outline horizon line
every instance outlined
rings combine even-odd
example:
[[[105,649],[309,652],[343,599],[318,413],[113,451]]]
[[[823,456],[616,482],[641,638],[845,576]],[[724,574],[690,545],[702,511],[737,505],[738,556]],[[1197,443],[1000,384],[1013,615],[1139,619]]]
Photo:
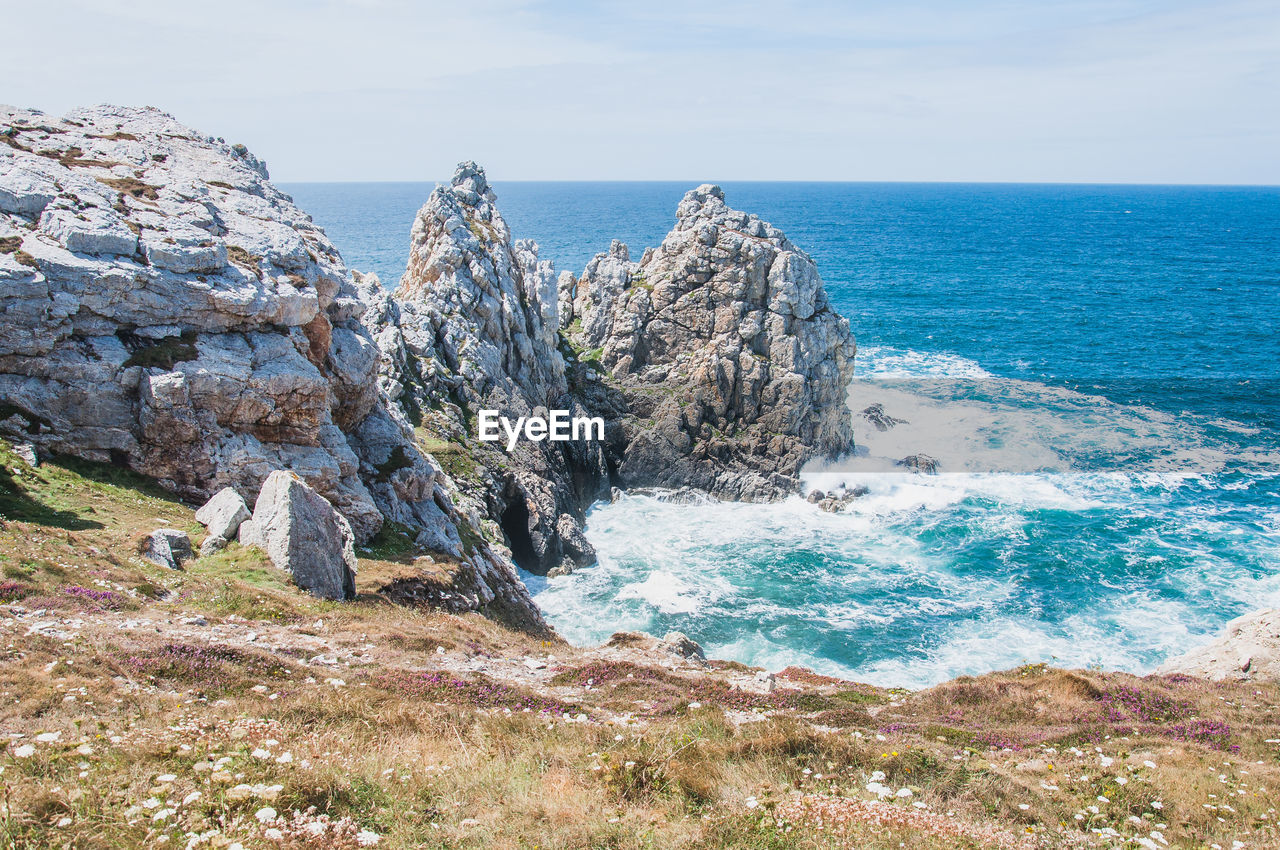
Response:
[[[1280,189],[1280,183],[1242,183],[1119,181],[1084,181],[1050,180],[1045,181],[944,179],[928,180],[826,180],[775,178],[720,179],[719,180],[665,178],[489,178],[489,183],[616,183],[639,184],[676,183],[696,186],[706,184],[718,185],[751,183],[760,184],[867,185],[971,185],[994,186],[1069,186],[1092,187],[1214,188]],[[353,179],[347,180],[271,179],[281,185],[294,184],[324,185],[397,184],[443,184],[448,180],[412,179]]]

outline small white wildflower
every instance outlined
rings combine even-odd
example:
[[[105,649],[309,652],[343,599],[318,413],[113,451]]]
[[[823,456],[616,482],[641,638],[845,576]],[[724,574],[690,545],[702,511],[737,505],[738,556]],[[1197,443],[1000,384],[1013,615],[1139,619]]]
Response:
[[[913,792],[909,788],[903,787],[898,790],[895,795],[898,798],[908,798],[913,796]]]
[[[72,819],[69,817],[63,816],[57,823],[57,828],[64,828],[71,825]]]
[[[59,730],[58,732],[49,732],[38,734],[35,739],[37,742],[44,743],[54,743],[60,740],[62,734]]]
[[[201,792],[197,791],[193,791],[184,797],[182,801],[182,806],[187,806],[199,800],[202,796]]]
[[[267,823],[275,821],[278,815],[276,810],[270,806],[259,809],[255,814],[255,818],[261,823]]]
[[[1157,800],[1150,803],[1151,808],[1159,810],[1163,808],[1163,803]]]
[[[1020,804],[1019,803],[1018,808],[1023,811],[1026,811],[1030,809],[1030,805],[1023,803],[1025,804]]]
[[[15,757],[24,759],[32,757],[35,752],[35,747],[30,744],[24,744],[14,749],[13,753]]]
[[[368,847],[377,845],[380,841],[380,836],[376,833],[367,829],[363,829],[356,835],[356,842],[362,847]]]
[[[173,774],[164,774],[157,777],[156,780],[157,783],[171,783],[175,781],[177,777]]]

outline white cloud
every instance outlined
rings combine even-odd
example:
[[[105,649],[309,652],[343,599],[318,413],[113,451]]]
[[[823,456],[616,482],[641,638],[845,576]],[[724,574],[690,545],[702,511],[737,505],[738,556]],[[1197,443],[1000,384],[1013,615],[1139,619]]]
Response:
[[[498,179],[540,178],[1113,180],[1191,182],[1280,182],[1280,115],[1268,105],[1280,83],[1273,45],[1280,42],[1280,12],[1267,2],[1190,2],[930,3],[673,2],[568,4],[543,2],[415,3],[408,0],[353,0],[197,3],[64,1],[19,6],[7,14],[18,37],[9,41],[5,98],[57,112],[91,102],[151,103],[210,133],[246,142],[269,161],[278,179],[437,179],[459,158],[477,158]]]

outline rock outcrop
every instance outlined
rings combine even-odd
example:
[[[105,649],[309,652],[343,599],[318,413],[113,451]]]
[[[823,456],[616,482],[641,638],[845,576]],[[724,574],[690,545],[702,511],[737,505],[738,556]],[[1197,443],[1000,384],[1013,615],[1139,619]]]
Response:
[[[624,486],[694,487],[723,498],[763,501],[796,492],[800,467],[813,456],[842,454],[852,446],[852,430],[846,399],[856,347],[847,322],[831,309],[814,262],[773,226],[752,215],[729,209],[718,186],[704,185],[688,193],[678,207],[676,225],[657,249],[646,250],[639,262],[631,261],[627,247],[618,241],[588,264],[584,274],[561,293],[562,321],[570,341],[584,359],[598,362],[622,391],[629,409],[618,479]]]
[[[460,165],[450,185],[437,187],[414,220],[409,265],[394,299],[371,292],[370,324],[384,356],[383,391],[400,403],[405,418],[420,426],[431,439],[465,443],[473,474],[457,476],[509,544],[517,564],[539,574],[592,562],[595,553],[581,532],[587,506],[609,492],[609,469],[604,446],[594,442],[521,442],[513,453],[474,440],[477,411],[491,408],[510,418],[546,414],[553,408],[587,416],[583,402],[571,393],[560,343],[556,282],[551,264],[538,259],[536,243],[513,240],[482,169],[470,162]]]
[[[4,109],[0,117],[0,313],[0,389],[4,430],[24,435],[42,450],[125,464],[199,501],[225,486],[253,493],[272,469],[291,467],[339,506],[362,539],[378,531],[383,517],[360,476],[361,460],[347,436],[379,405],[375,380],[378,352],[358,320],[362,308],[341,257],[319,228],[269,181],[265,166],[245,149],[197,133],[157,110],[97,106],[54,120],[38,112]]]
[[[379,350],[361,316],[374,305],[362,300],[361,284],[319,227],[269,181],[266,166],[243,147],[205,136],[157,110],[103,106],[75,111],[59,120],[35,111],[0,107],[0,431],[46,454],[68,454],[128,466],[197,504],[227,486],[253,498],[272,471],[290,469],[330,502],[347,521],[357,542],[369,540],[387,520],[412,534],[422,547],[449,556],[477,609],[517,627],[546,632],[546,625],[504,555],[479,534],[477,514],[453,502],[442,468],[416,445],[412,430],[380,392]]]
[[[241,524],[238,537],[243,545],[257,546],[265,551],[277,568],[289,572],[298,586],[321,598],[336,600],[352,599],[355,595],[354,579],[358,566],[354,550],[354,536],[349,523],[328,501],[291,472],[275,470],[265,481],[257,498],[252,518]]]
[[[58,118],[0,106],[0,431],[44,455],[68,454],[128,466],[198,504],[221,491],[243,494],[264,508],[264,481],[287,490],[284,502],[311,505],[329,527],[315,546],[336,546],[346,567],[349,544],[368,542],[387,524],[441,568],[398,578],[401,596],[484,613],[523,629],[548,631],[512,563],[540,573],[563,572],[595,559],[582,528],[586,509],[616,486],[669,488],[737,499],[766,499],[796,491],[799,467],[813,455],[844,452],[851,436],[844,396],[855,348],[846,322],[829,309],[814,263],[771,225],[727,207],[718,188],[703,186],[685,196],[672,234],[635,264],[621,243],[591,262],[582,278],[556,274],[533,243],[513,240],[482,170],[470,162],[432,193],[413,225],[410,262],[396,294],[348,268],[320,228],[269,181],[266,166],[243,147],[199,134],[157,110],[102,106]],[[513,451],[476,440],[476,415],[487,408],[513,419],[559,411],[607,420],[603,441],[520,442]],[[267,531],[298,522],[284,511],[240,524],[239,533],[282,558],[298,534]],[[330,598],[350,597],[350,578],[329,564],[316,575],[293,570],[299,582]],[[209,553],[233,535],[241,513],[229,504],[210,519]]]
[[[732,499],[773,499],[796,492],[800,467],[814,455],[836,455],[848,449],[853,434],[845,398],[855,347],[846,321],[831,311],[813,261],[768,223],[728,208],[719,189],[707,185],[689,193],[679,207],[676,227],[661,246],[634,264],[621,242],[592,261],[581,278],[556,274],[531,243],[513,240],[482,170],[473,163],[462,163],[449,186],[437,187],[414,221],[409,266],[393,299],[365,280],[366,320],[383,354],[382,389],[429,439],[462,444],[474,467],[457,475],[520,565],[534,572],[558,574],[595,558],[582,532],[584,510],[616,485],[698,491]],[[512,453],[475,441],[475,417],[480,409],[493,409],[512,419],[559,409],[607,421],[603,442],[519,443]]]
[[[1209,644],[1168,661],[1156,671],[1161,674],[1179,673],[1216,680],[1233,679],[1280,682],[1280,609],[1272,608],[1259,610],[1231,620],[1227,625],[1222,635]]]

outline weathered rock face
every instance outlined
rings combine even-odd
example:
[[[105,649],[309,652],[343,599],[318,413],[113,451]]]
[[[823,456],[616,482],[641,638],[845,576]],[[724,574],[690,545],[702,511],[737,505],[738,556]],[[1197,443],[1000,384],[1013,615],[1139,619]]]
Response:
[[[354,579],[358,566],[354,550],[354,536],[349,523],[325,498],[308,486],[295,474],[279,469],[268,476],[259,493],[252,517],[240,525],[240,543],[263,548],[277,568],[290,572],[298,586],[321,598],[336,600],[352,599],[355,595]]]
[[[1180,673],[1215,680],[1234,679],[1280,682],[1280,608],[1258,610],[1230,621],[1221,636],[1209,644],[1168,661],[1156,671],[1162,674]]]
[[[659,248],[646,251],[639,263],[631,260],[626,246],[618,242],[589,263],[583,276],[561,293],[562,321],[576,349],[594,353],[621,388],[634,418],[626,423],[626,444],[619,477],[625,486],[692,486],[725,498],[754,500],[775,498],[796,491],[800,466],[814,455],[838,455],[851,447],[852,430],[845,398],[856,347],[847,322],[830,308],[814,262],[772,225],[727,206],[720,188],[705,184],[687,194],[677,209],[677,223]]]
[[[362,307],[340,255],[317,226],[268,181],[265,166],[243,148],[203,136],[156,110],[96,106],[55,120],[35,111],[0,109],[0,316],[0,387],[5,431],[20,433],[42,449],[127,464],[189,497],[201,499],[227,485],[252,494],[272,468],[291,467],[339,506],[362,539],[377,531],[382,518],[360,476],[360,459],[346,436],[379,402],[374,376],[379,353],[358,320]]]
[[[539,574],[593,561],[594,552],[581,533],[585,507],[608,490],[609,470],[604,448],[596,442],[523,443],[509,456],[498,446],[475,443],[474,418],[480,409],[494,409],[511,419],[563,409],[587,416],[583,402],[570,394],[565,362],[560,349],[556,282],[551,264],[537,259],[537,245],[513,240],[482,169],[470,162],[460,164],[450,186],[437,187],[414,221],[409,265],[394,299],[371,292],[368,320],[383,355],[383,392],[401,403],[405,417],[439,438],[472,440],[467,453],[477,461],[471,483],[475,499],[506,535],[517,563]]]
[[[266,167],[241,146],[204,136],[156,110],[106,107],[79,110],[58,121],[38,112],[0,107],[0,431],[47,453],[61,453],[124,464],[197,502],[228,486],[252,498],[274,470],[291,469],[342,513],[357,541],[367,540],[389,519],[416,537],[419,544],[457,560],[457,599],[517,627],[545,632],[546,625],[505,557],[482,539],[463,540],[459,529],[476,529],[480,517],[450,499],[443,470],[415,444],[412,428],[379,391],[392,380],[377,380],[381,350],[360,318],[366,309],[399,311],[380,288],[353,275],[322,231],[268,180]]]

